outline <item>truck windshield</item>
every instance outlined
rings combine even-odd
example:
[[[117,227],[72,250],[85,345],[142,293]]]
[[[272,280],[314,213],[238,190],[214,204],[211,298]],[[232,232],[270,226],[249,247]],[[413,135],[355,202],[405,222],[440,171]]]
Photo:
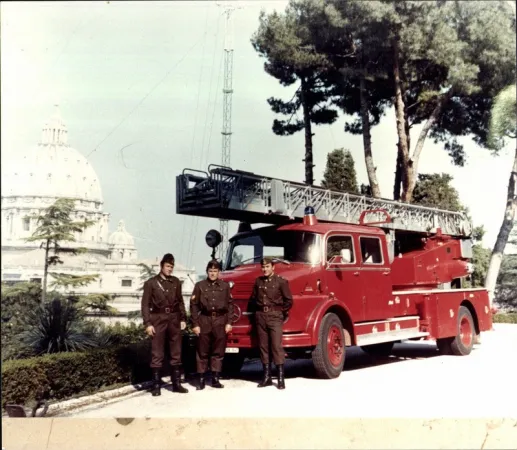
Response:
[[[227,269],[232,269],[238,266],[248,264],[253,264],[259,262],[262,257],[273,257],[291,263],[296,263],[317,264],[320,260],[320,236],[316,234],[302,231],[281,231],[271,230],[263,231],[257,230],[257,231],[237,239],[233,241],[230,248]]]

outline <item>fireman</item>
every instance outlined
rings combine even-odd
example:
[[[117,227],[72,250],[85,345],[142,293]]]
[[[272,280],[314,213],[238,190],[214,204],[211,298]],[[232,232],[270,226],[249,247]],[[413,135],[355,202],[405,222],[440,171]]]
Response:
[[[172,368],[172,380],[173,392],[188,393],[187,389],[183,388],[180,383],[180,375],[182,340],[182,332],[186,327],[186,311],[181,290],[181,281],[172,275],[175,262],[173,254],[167,253],[163,257],[160,263],[160,273],[144,283],[141,310],[146,333],[152,337],[152,355],[150,367],[153,373],[153,381],[152,396],[160,396],[160,370],[164,357],[165,336],[168,335],[170,351],[170,364]]]
[[[212,387],[219,388],[225,387],[219,382],[226,347],[227,335],[232,330],[231,321],[233,314],[233,302],[230,292],[230,287],[228,283],[219,279],[221,268],[220,263],[216,260],[212,260],[206,266],[207,279],[197,282],[194,288],[190,302],[190,308],[193,331],[198,337],[196,353],[196,361],[199,383],[196,389],[202,391],[205,387],[205,374],[208,368],[208,361],[211,345],[210,369],[212,373]]]
[[[274,273],[274,263],[272,259],[266,257],[261,260],[262,271],[264,275],[256,279],[251,298],[252,308],[255,312],[257,332],[260,350],[260,355],[264,370],[263,378],[258,387],[272,386],[271,371],[271,360],[273,360],[278,370],[278,389],[285,389],[284,367],[285,355],[282,345],[282,326],[293,303],[288,281]]]

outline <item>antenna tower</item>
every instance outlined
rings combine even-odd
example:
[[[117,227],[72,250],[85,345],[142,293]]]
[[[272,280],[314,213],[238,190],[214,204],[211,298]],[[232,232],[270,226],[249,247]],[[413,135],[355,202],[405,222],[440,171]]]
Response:
[[[233,25],[232,14],[237,7],[224,4],[224,13],[226,17],[224,53],[224,75],[223,98],[223,112],[222,137],[222,155],[221,166],[230,167],[231,159],[231,139],[232,133],[231,128],[233,84],[232,86],[233,72]],[[229,246],[228,243],[229,236],[228,231],[228,220],[220,220],[220,231],[223,238],[219,248],[219,259],[224,263],[223,259],[226,255]]]

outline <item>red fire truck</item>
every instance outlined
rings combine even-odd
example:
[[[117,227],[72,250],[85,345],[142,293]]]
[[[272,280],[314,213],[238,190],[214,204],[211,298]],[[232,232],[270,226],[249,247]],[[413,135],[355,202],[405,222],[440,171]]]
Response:
[[[330,190],[212,165],[205,172],[186,169],[177,178],[177,213],[241,222],[238,231],[229,241],[222,278],[231,284],[235,307],[233,330],[228,339],[226,366],[239,371],[245,358],[258,355],[253,316],[248,307],[254,281],[261,274],[260,259],[264,256],[275,257],[275,272],[289,281],[293,297],[293,306],[283,327],[283,344],[289,358],[311,357],[320,378],[337,378],[343,370],[347,346],[358,346],[371,355],[388,356],[395,343],[407,340],[436,340],[439,351],[444,354],[469,355],[481,332],[492,329],[492,313],[485,288],[464,288],[465,281],[473,270],[469,260],[472,256],[471,225],[465,214]],[[207,243],[214,248],[220,243],[220,234],[212,229],[207,235]]]

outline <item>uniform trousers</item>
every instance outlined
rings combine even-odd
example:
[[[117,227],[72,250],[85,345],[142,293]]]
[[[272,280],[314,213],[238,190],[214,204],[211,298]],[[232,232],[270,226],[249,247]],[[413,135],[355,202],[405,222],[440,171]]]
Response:
[[[198,338],[196,354],[197,373],[205,373],[208,368],[208,360],[210,355],[210,370],[213,372],[221,372],[224,358],[227,340],[227,335],[225,331],[225,326],[227,322],[227,315],[212,316],[201,313],[198,318],[200,329],[200,334]]]
[[[272,311],[266,312],[258,311],[256,314],[256,319],[257,333],[260,351],[260,356],[262,364],[270,364],[271,360],[271,356],[275,365],[282,365],[285,361],[285,353],[282,344],[283,331],[282,328],[284,317],[282,311]]]
[[[155,334],[152,338],[152,355],[150,368],[161,368],[163,363],[165,340],[167,336],[169,342],[170,358],[170,366],[177,366],[181,365],[182,336],[180,312],[174,312],[168,313],[162,312],[157,313],[151,313],[151,324],[155,330]]]

